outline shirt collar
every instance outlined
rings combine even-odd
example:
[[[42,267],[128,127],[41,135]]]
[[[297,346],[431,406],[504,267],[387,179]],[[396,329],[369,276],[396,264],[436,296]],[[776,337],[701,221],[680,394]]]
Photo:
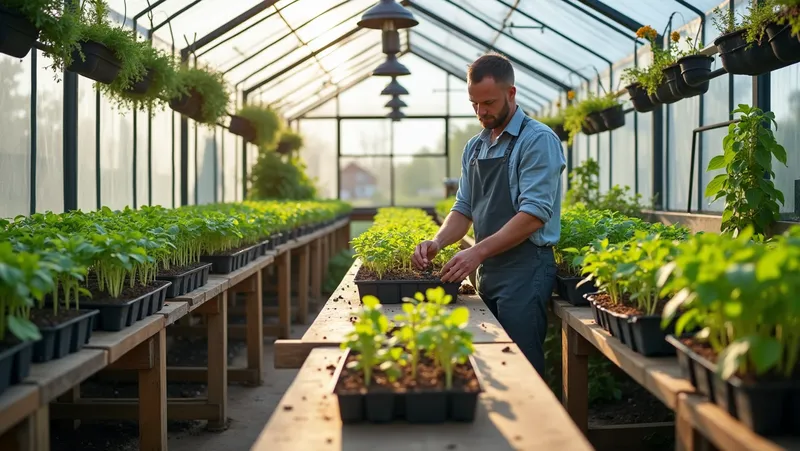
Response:
[[[522,124],[525,114],[523,110],[517,105],[514,113],[511,119],[504,129],[498,137],[498,138],[504,134],[502,133],[507,133],[513,136],[518,136],[521,131]],[[491,129],[485,129],[481,131],[481,139],[486,140],[490,139],[491,133]]]

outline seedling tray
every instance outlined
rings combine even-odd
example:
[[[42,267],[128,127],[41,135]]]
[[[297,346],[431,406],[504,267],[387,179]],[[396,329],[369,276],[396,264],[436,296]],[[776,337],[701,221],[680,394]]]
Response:
[[[661,329],[661,315],[644,315],[636,316],[616,313],[600,306],[594,302],[594,297],[601,292],[591,292],[583,296],[590,304],[596,322],[613,336],[634,351],[647,357],[666,356],[675,355],[674,347],[665,340],[666,336],[674,330],[675,320],[665,329]]]
[[[581,277],[565,277],[558,275],[556,276],[557,284],[561,291],[559,293],[562,299],[575,306],[585,306],[589,304],[583,295],[590,293],[597,292],[597,289],[593,282],[588,282],[583,284],[579,287],[577,286],[583,278]]]
[[[80,306],[99,310],[99,314],[94,322],[94,330],[113,331],[118,331],[130,326],[135,322],[160,310],[163,306],[166,296],[166,290],[172,283],[167,281],[162,281],[163,285],[152,290],[134,299],[118,303],[94,302],[90,299],[81,299]]]
[[[444,287],[445,293],[452,296],[454,300],[458,297],[460,282],[456,282],[446,283],[428,280],[354,280],[359,293],[359,298],[369,295],[377,297],[382,304],[401,304],[404,297],[413,298],[417,291],[424,294],[428,288]]]
[[[210,262],[177,275],[158,275],[156,279],[171,282],[165,293],[166,298],[174,298],[185,294],[195,290],[203,286],[207,283],[208,278],[212,265]]]
[[[41,363],[56,359],[59,359],[71,353],[78,352],[89,340],[91,336],[94,317],[100,312],[97,310],[93,310],[81,309],[82,314],[78,316],[53,327],[42,327],[38,328],[43,338],[34,344],[32,362]]]
[[[402,420],[413,423],[474,422],[479,395],[485,391],[485,384],[473,356],[469,357],[468,362],[477,377],[479,388],[475,393],[459,390],[434,390],[436,389],[399,392],[394,392],[384,388],[354,392],[339,390],[337,385],[351,350],[347,349],[341,358],[331,379],[330,393],[337,397],[341,422],[346,423],[357,423],[361,422],[384,423]]]
[[[228,274],[237,270],[249,264],[252,259],[253,251],[259,245],[255,245],[240,250],[230,255],[205,255],[200,257],[200,261],[212,264],[211,273],[218,274]]]
[[[33,342],[28,341],[19,343],[0,351],[0,395],[9,387],[19,383],[29,376],[33,353]]]

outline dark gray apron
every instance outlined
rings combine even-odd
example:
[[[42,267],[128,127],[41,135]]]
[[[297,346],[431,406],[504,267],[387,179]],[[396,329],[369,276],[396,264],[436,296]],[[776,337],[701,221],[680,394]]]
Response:
[[[477,270],[477,292],[511,338],[520,348],[533,367],[544,377],[544,355],[543,346],[547,330],[547,316],[546,307],[555,281],[556,269],[552,247],[539,247],[527,239],[522,243],[494,257],[487,258]],[[519,137],[514,135],[502,157],[477,159],[482,143],[478,138],[473,146],[467,175],[470,181],[470,199],[475,237],[478,242],[497,232],[518,213],[512,204],[509,180],[509,157]],[[530,118],[525,117],[520,132],[528,125]]]

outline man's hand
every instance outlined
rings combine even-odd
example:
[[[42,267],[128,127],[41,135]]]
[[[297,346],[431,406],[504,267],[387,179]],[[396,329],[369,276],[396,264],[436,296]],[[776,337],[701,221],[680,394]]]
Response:
[[[427,268],[440,249],[439,244],[433,240],[426,240],[416,246],[414,254],[412,256],[412,262],[419,270]]]
[[[444,266],[441,272],[440,278],[442,282],[460,282],[476,270],[483,260],[479,250],[474,247],[459,252]]]

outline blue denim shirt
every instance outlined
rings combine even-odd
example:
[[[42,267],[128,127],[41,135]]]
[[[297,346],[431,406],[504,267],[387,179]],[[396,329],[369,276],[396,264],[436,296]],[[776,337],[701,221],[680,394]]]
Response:
[[[512,118],[494,144],[490,143],[492,130],[486,129],[468,141],[462,154],[462,170],[455,204],[452,209],[472,219],[469,195],[471,189],[468,175],[469,153],[477,139],[482,141],[478,156],[481,159],[501,157],[513,136],[519,136],[516,144],[509,157],[509,179],[512,205],[519,212],[524,212],[536,217],[545,225],[531,235],[530,239],[536,246],[557,245],[560,238],[560,228],[562,179],[561,175],[566,166],[563,150],[560,140],[551,128],[535,120],[531,120],[525,130],[520,130],[525,114],[518,106]]]

